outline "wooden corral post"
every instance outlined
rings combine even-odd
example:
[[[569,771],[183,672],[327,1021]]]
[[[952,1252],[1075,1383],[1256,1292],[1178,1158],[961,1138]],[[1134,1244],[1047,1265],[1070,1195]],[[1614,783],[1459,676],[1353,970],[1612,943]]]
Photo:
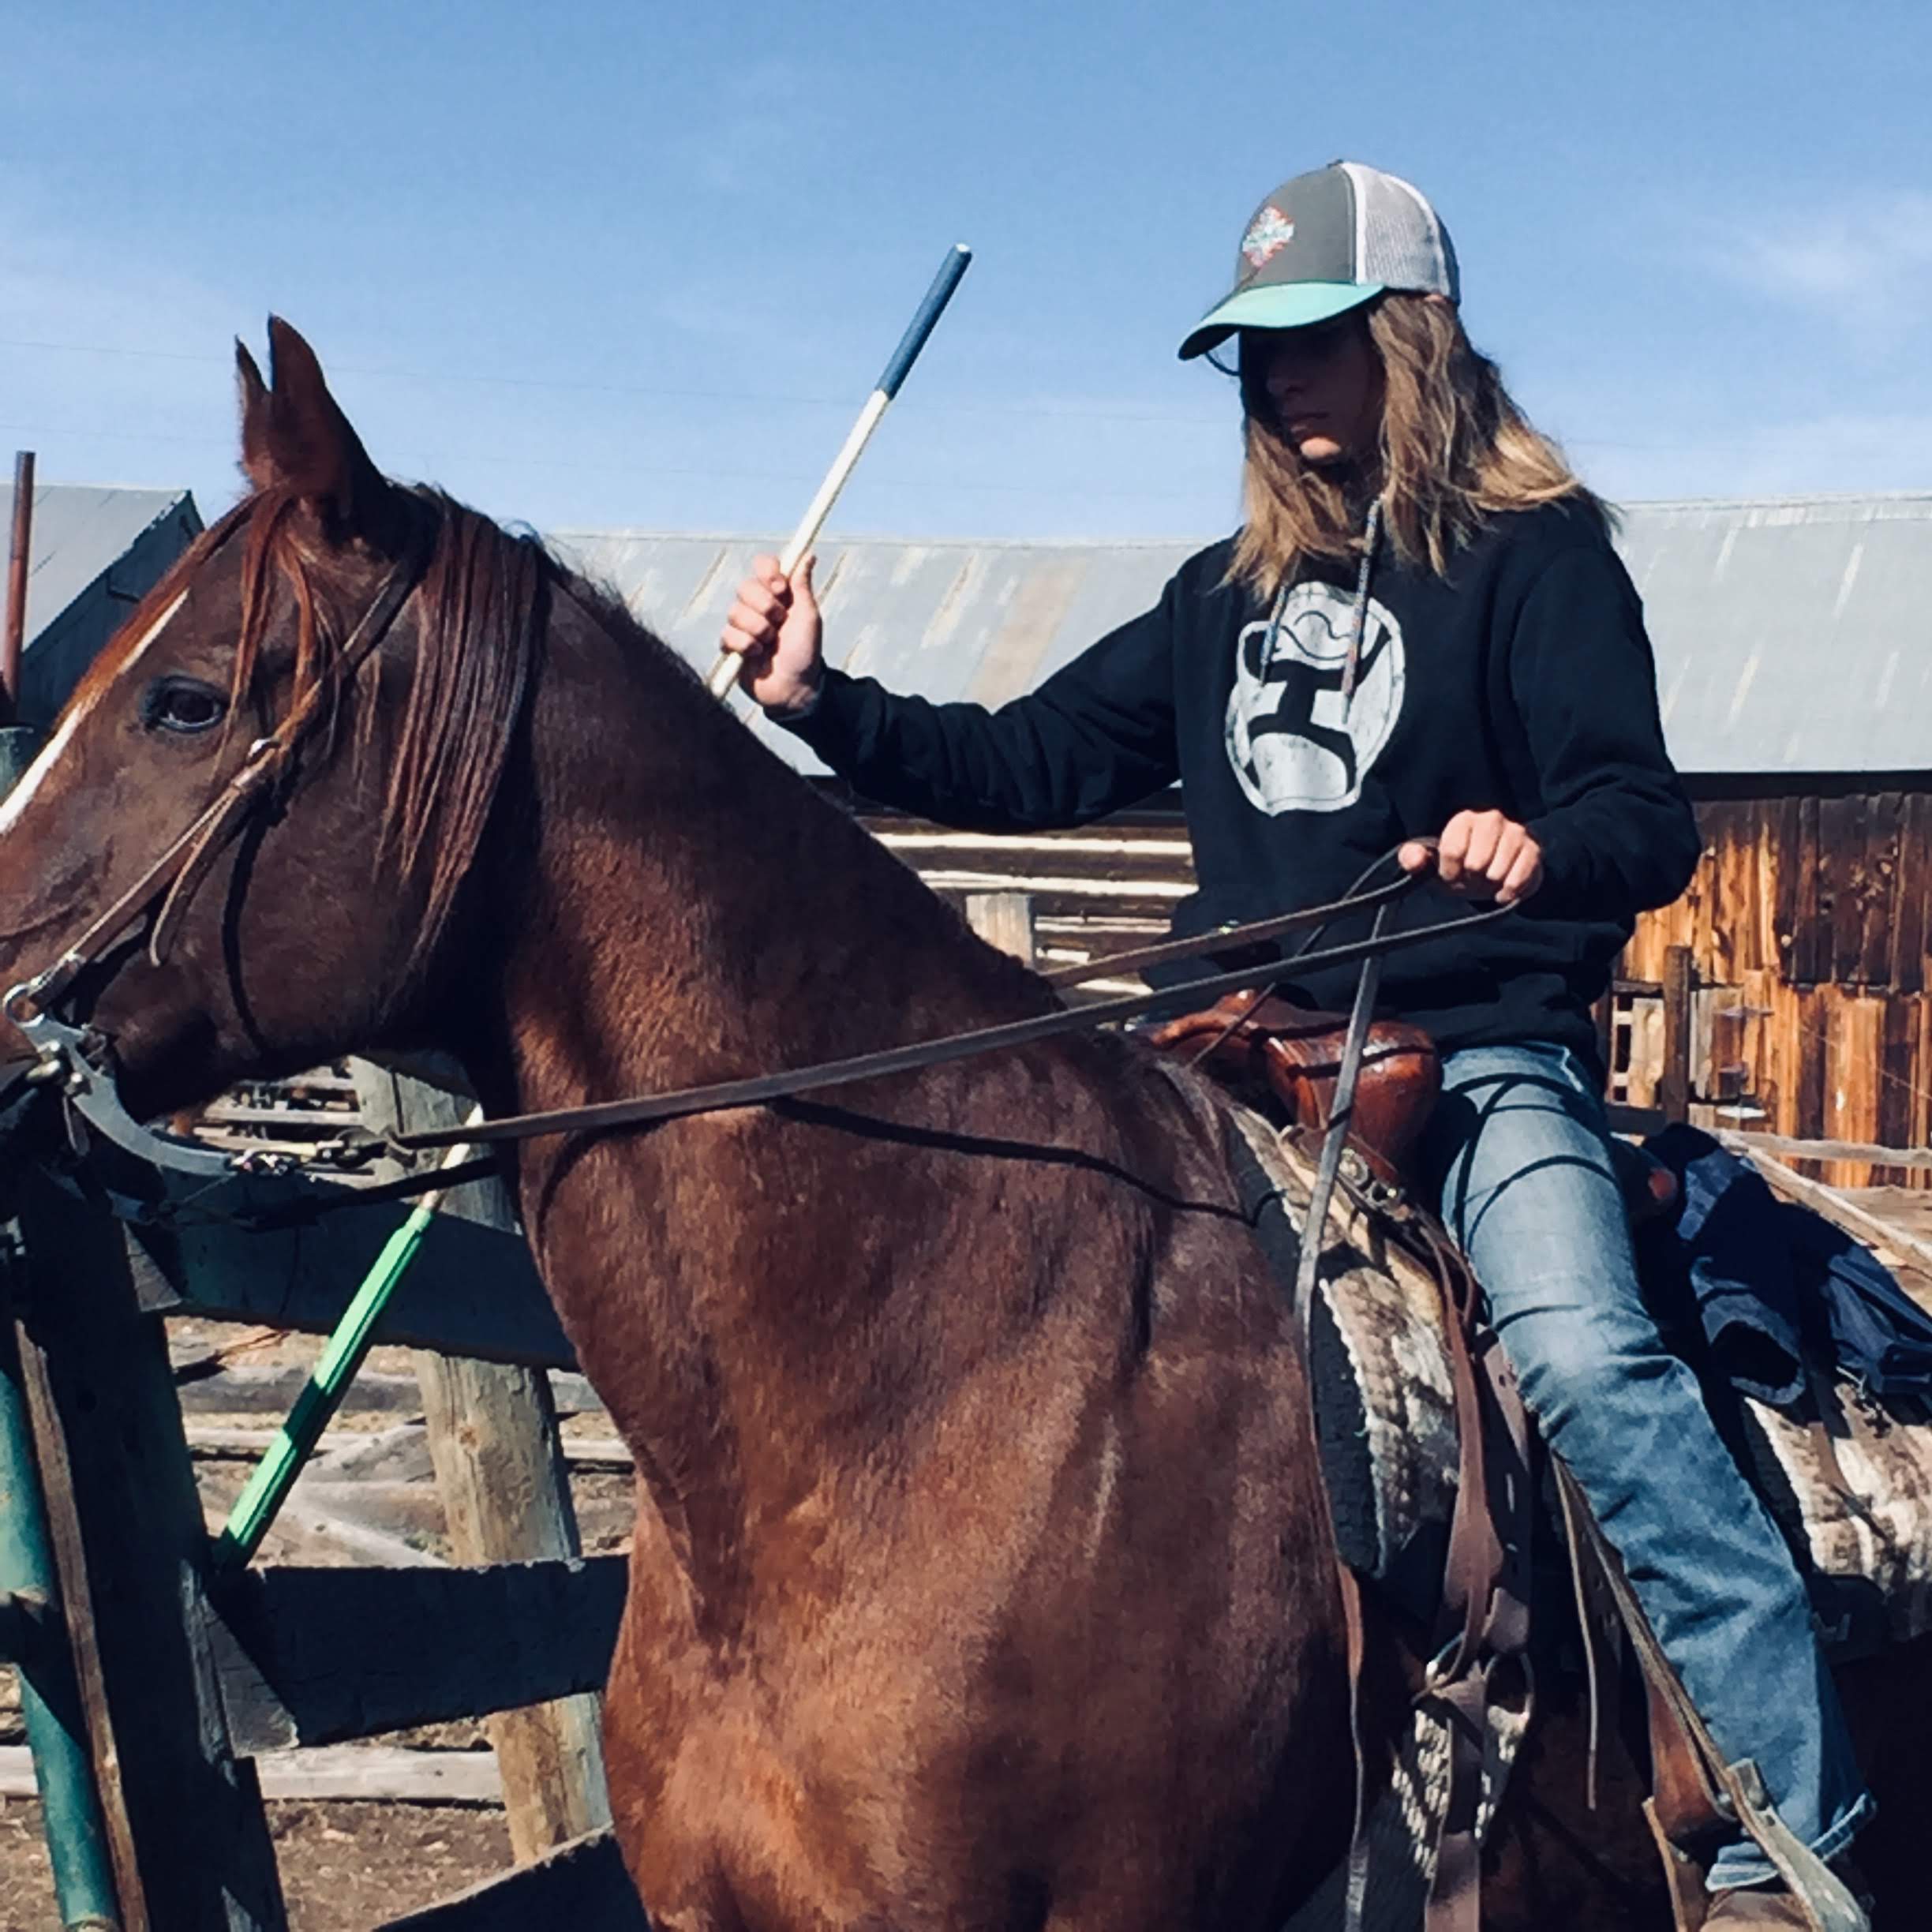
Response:
[[[418,1350],[414,1356],[432,1455],[455,1562],[474,1564],[575,1557],[582,1553],[549,1388],[545,1372]],[[526,1863],[611,1823],[601,1744],[601,1698],[587,1693],[491,1716],[485,1722],[500,1765],[513,1855]],[[421,1082],[358,1063],[358,1088],[365,1121],[371,1126],[406,1131],[459,1123],[467,1110],[454,1095]],[[515,1217],[500,1182],[462,1189],[470,1217],[514,1228]]]
[[[1693,952],[1688,945],[1674,945],[1667,949],[1663,981],[1664,1035],[1664,1065],[1657,1091],[1657,1106],[1669,1121],[1683,1121],[1688,1118],[1692,1088],[1693,998],[1695,980]]]
[[[964,896],[964,915],[972,930],[990,942],[1031,966],[1035,963],[1036,953],[1031,896],[1024,893],[1009,891],[969,893]]]
[[[32,1172],[21,1177],[20,1207],[29,1302],[19,1329],[22,1365],[55,1562],[125,1932],[281,1932],[286,1923],[273,1851],[252,1762],[234,1757],[210,1639],[207,1536],[159,1318],[137,1305],[121,1227],[103,1204],[81,1200]]]

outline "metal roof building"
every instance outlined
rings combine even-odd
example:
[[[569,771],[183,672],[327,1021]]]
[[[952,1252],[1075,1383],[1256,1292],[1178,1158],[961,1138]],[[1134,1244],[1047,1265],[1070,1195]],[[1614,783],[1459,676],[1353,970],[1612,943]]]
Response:
[[[1932,770],[1932,494],[1643,504],[1625,510],[1619,545],[1645,601],[1673,760],[1688,775]],[[818,580],[835,662],[938,700],[963,698],[996,704],[1028,689],[1110,628],[1149,606],[1196,543],[1046,544],[867,539],[822,544]],[[701,670],[709,668],[734,588],[767,539],[631,532],[553,532],[557,549],[623,596],[631,610]],[[811,762],[795,739],[759,727],[795,762]]]
[[[40,484],[35,488],[20,714],[29,721],[48,722],[93,657],[128,614],[204,526],[189,491]],[[13,491],[10,483],[0,485],[0,531],[11,528]]]

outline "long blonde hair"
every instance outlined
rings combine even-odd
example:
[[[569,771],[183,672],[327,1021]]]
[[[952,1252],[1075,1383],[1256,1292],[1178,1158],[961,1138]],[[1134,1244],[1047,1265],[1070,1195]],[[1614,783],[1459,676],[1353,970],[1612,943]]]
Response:
[[[1277,426],[1254,369],[1244,364],[1241,377],[1245,410],[1244,522],[1229,573],[1271,599],[1308,559],[1342,560],[1360,551],[1365,495],[1380,495],[1387,539],[1404,562],[1445,575],[1453,557],[1493,514],[1569,500],[1608,522],[1608,508],[1580,482],[1556,444],[1534,428],[1507,392],[1496,365],[1472,346],[1454,305],[1419,294],[1390,292],[1368,307],[1366,327],[1382,366],[1384,393],[1377,462],[1353,492],[1334,476],[1304,462]]]

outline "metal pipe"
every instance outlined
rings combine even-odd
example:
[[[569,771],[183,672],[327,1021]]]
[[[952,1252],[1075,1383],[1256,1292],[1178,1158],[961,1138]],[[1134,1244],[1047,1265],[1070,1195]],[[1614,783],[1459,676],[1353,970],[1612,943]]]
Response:
[[[72,1932],[114,1932],[122,1922],[59,1596],[9,1294],[0,1296],[0,1604],[6,1656],[17,1665],[24,1720],[43,1808],[43,1825],[62,1926]],[[0,727],[0,797],[12,788],[36,754],[39,735],[17,726]],[[0,1228],[0,1278],[10,1278],[15,1264],[14,1231]]]
[[[6,1655],[17,1666],[24,1720],[43,1809],[42,1822],[62,1926],[72,1932],[111,1932],[122,1923],[65,1627],[59,1620],[57,1585],[11,1316],[0,1320],[0,1587],[6,1600]]]
[[[21,658],[24,646],[27,588],[29,572],[36,457],[32,451],[20,451],[16,457],[6,626],[0,647],[0,723],[9,723],[17,717]]]

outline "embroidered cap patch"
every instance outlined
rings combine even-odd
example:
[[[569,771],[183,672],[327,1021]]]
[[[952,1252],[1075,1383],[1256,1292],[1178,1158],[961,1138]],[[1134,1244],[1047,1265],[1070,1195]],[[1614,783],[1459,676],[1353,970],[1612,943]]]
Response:
[[[1294,237],[1295,224],[1271,204],[1264,207],[1254,219],[1242,244],[1241,253],[1252,268],[1258,271]]]

